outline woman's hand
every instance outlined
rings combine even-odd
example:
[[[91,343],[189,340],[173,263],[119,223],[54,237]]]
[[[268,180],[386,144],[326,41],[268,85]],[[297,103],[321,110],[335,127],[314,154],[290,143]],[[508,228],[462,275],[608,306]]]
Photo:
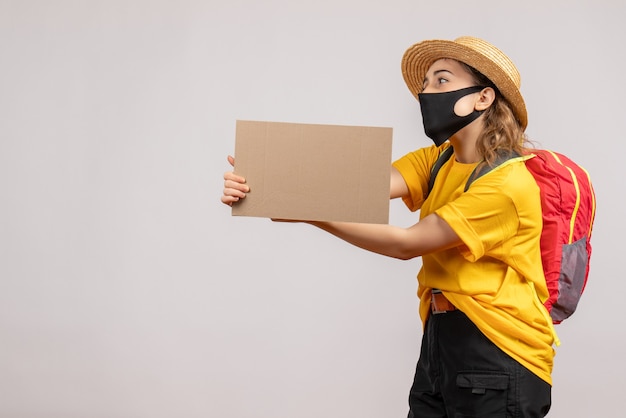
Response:
[[[232,206],[236,202],[246,197],[246,193],[250,192],[250,188],[245,184],[246,182],[245,178],[237,175],[233,171],[224,173],[224,187],[223,194],[221,198],[222,203]],[[229,155],[228,159],[229,164],[234,167],[235,158]]]

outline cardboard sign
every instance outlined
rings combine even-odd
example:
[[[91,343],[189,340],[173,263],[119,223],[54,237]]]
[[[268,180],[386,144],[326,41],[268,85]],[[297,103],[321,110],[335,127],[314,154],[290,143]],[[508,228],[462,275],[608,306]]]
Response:
[[[245,177],[250,190],[246,197],[233,205],[232,215],[294,220],[341,221],[368,223],[389,223],[389,197],[392,133],[392,128],[245,121],[239,120],[236,125],[235,172]]]

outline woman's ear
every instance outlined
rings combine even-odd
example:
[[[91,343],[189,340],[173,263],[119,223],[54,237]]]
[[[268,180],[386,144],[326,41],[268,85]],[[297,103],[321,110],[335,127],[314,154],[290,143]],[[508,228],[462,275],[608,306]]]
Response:
[[[492,87],[486,87],[481,91],[480,91],[478,100],[475,103],[475,110],[481,111],[486,109],[490,107],[495,100],[496,94]]]

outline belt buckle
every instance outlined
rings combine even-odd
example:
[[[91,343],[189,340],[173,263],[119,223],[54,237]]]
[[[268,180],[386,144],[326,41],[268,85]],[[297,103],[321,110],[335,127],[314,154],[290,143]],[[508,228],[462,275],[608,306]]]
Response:
[[[433,289],[431,295],[431,312],[434,314],[438,314],[445,313],[456,310],[456,308],[443,294],[440,289]]]

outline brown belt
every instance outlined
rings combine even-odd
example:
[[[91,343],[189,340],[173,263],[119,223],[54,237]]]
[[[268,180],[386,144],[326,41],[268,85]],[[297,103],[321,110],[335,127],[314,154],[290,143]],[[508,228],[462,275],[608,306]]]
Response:
[[[450,311],[454,311],[457,309],[444,295],[441,291],[433,290],[431,297],[431,313],[436,314],[445,313]]]

